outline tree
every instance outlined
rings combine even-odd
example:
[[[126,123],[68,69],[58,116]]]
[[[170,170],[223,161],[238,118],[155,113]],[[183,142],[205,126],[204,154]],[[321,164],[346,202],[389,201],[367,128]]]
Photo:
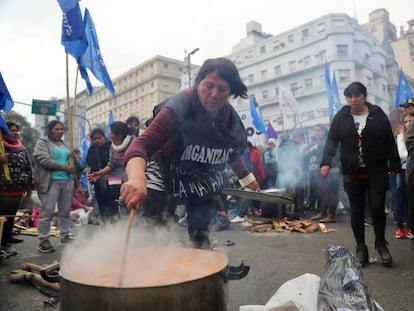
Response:
[[[19,127],[20,134],[20,138],[23,144],[26,148],[32,161],[32,156],[34,149],[36,143],[39,137],[39,133],[36,129],[32,128],[30,123],[26,119],[25,117],[14,111],[10,111],[12,112],[5,114],[5,120],[16,123]]]

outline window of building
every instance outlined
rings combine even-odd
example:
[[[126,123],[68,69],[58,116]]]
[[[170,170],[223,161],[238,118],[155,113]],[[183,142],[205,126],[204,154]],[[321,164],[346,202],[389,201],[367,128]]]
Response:
[[[306,79],[305,82],[305,88],[308,90],[313,88],[313,81],[311,77],[310,79]]]
[[[264,45],[260,47],[260,53],[263,54],[266,52],[266,46]]]
[[[364,53],[366,54],[364,55],[366,64],[368,64],[370,60],[370,55],[368,53]]]
[[[385,91],[387,90],[386,85],[382,85],[382,91],[385,96],[387,92]]]
[[[155,87],[154,86],[154,82],[152,80],[150,84],[151,88]]]
[[[289,64],[289,68],[290,72],[295,71],[296,69],[296,61],[290,61]]]
[[[294,35],[292,34],[288,36],[288,43],[293,43],[294,41]]]
[[[347,69],[341,69],[343,70],[338,70],[338,83],[343,84],[350,83],[351,81],[351,71]]]
[[[349,52],[348,49],[349,49],[348,45],[337,45],[337,56],[341,58],[347,57]]]
[[[316,30],[319,34],[320,33],[325,31],[325,23],[320,23],[316,25]]]
[[[309,29],[305,29],[303,30],[302,31],[302,38],[307,39],[305,38],[309,37]]]
[[[254,74],[250,74],[249,73],[248,78],[249,83],[253,83],[254,81]]]
[[[367,86],[370,87],[372,86],[372,78],[368,76],[367,77]]]
[[[332,22],[333,26],[336,27],[341,27],[345,26],[345,20],[343,19],[333,19]]]
[[[163,68],[168,69],[169,65],[168,63],[164,63],[163,66]]]
[[[282,74],[281,70],[281,66],[279,65],[278,65],[274,67],[274,70],[275,76],[280,76]]]
[[[262,81],[267,79],[267,70],[262,70],[261,73],[261,79]]]
[[[291,82],[290,86],[292,94],[295,95],[298,89],[298,83],[296,82],[292,83]]]
[[[275,88],[275,96],[278,101],[279,95],[279,88],[277,85]]]
[[[273,42],[273,52],[277,51],[280,47],[280,43],[279,40],[277,40]]]
[[[311,62],[311,57],[309,56],[305,56],[303,60],[304,67],[305,66],[309,66]]]
[[[168,88],[169,86],[170,85],[166,82],[164,82],[163,85],[164,88]]]
[[[262,93],[262,98],[263,100],[267,100],[269,96],[268,91],[269,90],[263,90]]]
[[[324,62],[326,59],[326,50],[322,50],[324,51],[319,51],[316,55],[315,53],[315,58],[317,62]]]

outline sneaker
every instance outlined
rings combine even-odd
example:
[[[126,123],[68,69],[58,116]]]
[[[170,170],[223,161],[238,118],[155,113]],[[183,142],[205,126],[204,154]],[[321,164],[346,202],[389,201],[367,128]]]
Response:
[[[67,235],[65,236],[60,239],[60,243],[58,244],[62,245],[66,245],[71,243],[72,241],[69,236],[70,235]]]
[[[356,250],[356,256],[358,260],[362,267],[363,267],[367,264],[368,264],[369,259],[368,250],[367,246],[364,244],[360,244],[362,245],[357,245]]]
[[[245,218],[244,217],[236,216],[236,217],[231,219],[230,222],[233,223],[237,223],[244,222],[245,220]]]
[[[311,220],[320,220],[326,218],[326,215],[318,214],[317,215],[311,218]]]
[[[56,251],[48,239],[47,239],[45,240],[44,240],[39,243],[38,250],[43,253],[48,253]]]
[[[395,236],[398,239],[404,239],[406,236],[403,229],[402,228],[398,228],[396,231]]]
[[[260,208],[255,208],[254,211],[254,215],[258,216],[262,216],[262,209]]]
[[[382,261],[382,264],[385,266],[389,267],[392,265],[393,261],[393,259],[386,245],[387,243],[388,242],[383,242],[381,243],[376,243],[376,248]]]
[[[322,219],[319,220],[320,223],[334,223],[336,222],[336,218],[333,216],[329,216],[327,217],[326,217]]]
[[[25,240],[21,239],[20,239],[12,237],[10,241],[10,243],[15,244],[21,243]]]
[[[406,237],[412,239],[414,236],[412,233],[411,229],[407,229],[405,233]]]
[[[13,256],[14,256],[18,254],[18,252],[11,248],[11,244],[9,243],[7,243],[7,244],[1,247],[1,250],[7,254],[7,258]]]

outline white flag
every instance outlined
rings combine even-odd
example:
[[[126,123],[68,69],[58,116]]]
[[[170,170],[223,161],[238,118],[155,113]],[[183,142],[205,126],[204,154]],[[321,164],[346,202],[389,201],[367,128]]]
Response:
[[[291,92],[284,87],[278,81],[279,97],[279,103],[281,111],[285,114],[295,114],[299,112],[300,108],[300,107],[298,103]]]

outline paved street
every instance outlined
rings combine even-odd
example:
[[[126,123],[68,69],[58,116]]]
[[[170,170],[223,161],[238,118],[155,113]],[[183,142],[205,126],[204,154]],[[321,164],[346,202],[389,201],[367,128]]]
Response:
[[[241,257],[251,269],[247,277],[238,281],[230,281],[229,290],[229,310],[237,311],[240,305],[257,304],[264,304],[283,283],[305,273],[312,273],[320,276],[324,266],[326,250],[329,244],[345,246],[354,252],[354,244],[349,222],[349,218],[345,215],[340,218],[338,223],[328,225],[337,232],[325,234],[320,232],[307,234],[286,232],[253,234],[248,232],[241,231],[238,224],[232,224],[228,230],[215,233],[214,237],[218,242],[221,249],[228,253],[230,264],[237,264]],[[363,269],[363,275],[370,294],[386,311],[412,311],[414,304],[414,251],[409,248],[410,240],[398,240],[394,238],[395,225],[388,218],[387,237],[395,263],[393,268],[387,268],[378,263],[371,264]],[[0,265],[0,310],[13,310],[30,311],[44,310],[43,301],[47,298],[31,285],[11,284],[8,280],[10,270],[19,268],[22,261],[40,264],[50,264],[53,260],[60,259],[62,247],[58,245],[58,240],[53,237],[51,241],[57,248],[58,252],[47,254],[42,254],[37,251],[37,239],[32,236],[19,235],[24,238],[25,242],[14,246],[20,255],[4,261]],[[74,233],[99,234],[103,235],[102,226],[88,226],[72,228]],[[374,240],[372,227],[366,227],[367,245],[371,256],[376,258],[377,254],[373,247]],[[182,226],[175,229],[181,239],[187,240],[186,231]],[[227,240],[234,242],[235,246],[223,246]],[[132,233],[132,240],[139,230],[134,227]]]

